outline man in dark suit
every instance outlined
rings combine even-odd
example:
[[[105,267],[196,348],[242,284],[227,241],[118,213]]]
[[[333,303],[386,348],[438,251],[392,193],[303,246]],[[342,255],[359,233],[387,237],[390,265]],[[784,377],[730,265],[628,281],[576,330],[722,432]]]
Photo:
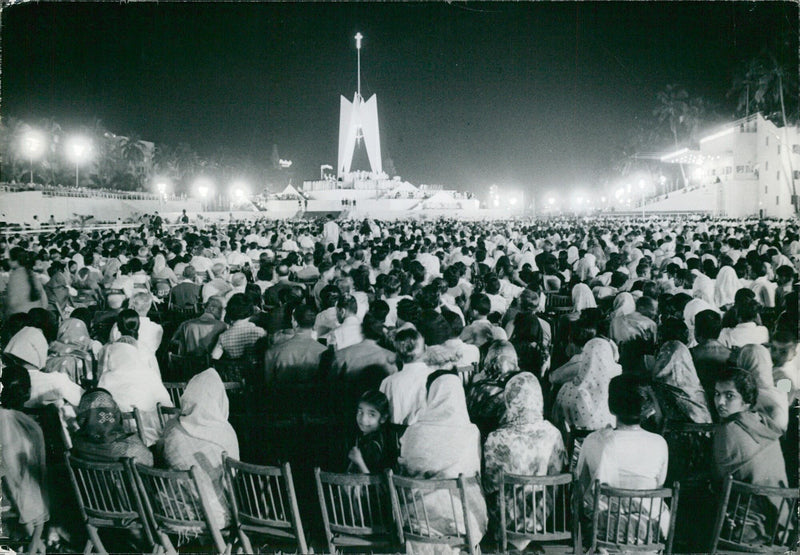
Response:
[[[172,288],[169,295],[169,307],[179,309],[196,308],[200,302],[201,298],[201,286],[195,283],[196,269],[191,265],[187,265],[184,270],[183,275],[183,281]]]

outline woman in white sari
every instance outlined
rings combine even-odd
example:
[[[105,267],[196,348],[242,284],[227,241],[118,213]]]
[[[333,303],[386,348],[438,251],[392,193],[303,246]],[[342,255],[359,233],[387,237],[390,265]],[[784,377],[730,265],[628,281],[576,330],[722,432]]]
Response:
[[[139,317],[135,310],[128,309],[121,311],[117,319],[117,325],[121,335],[120,339],[105,346],[101,352],[99,366],[100,378],[97,386],[110,392],[122,412],[128,412],[136,408],[140,411],[143,422],[142,436],[147,446],[153,445],[158,439],[160,426],[158,422],[157,405],[172,406],[170,397],[161,380],[157,367],[153,368],[150,362],[153,357],[140,350],[137,343]]]
[[[462,383],[456,375],[446,373],[438,376],[430,384],[426,407],[420,412],[418,420],[408,428],[401,439],[401,449],[398,465],[400,475],[421,479],[441,479],[456,478],[462,473],[465,477],[474,476],[480,472],[481,464],[480,434],[478,428],[469,421]],[[459,532],[464,533],[464,522],[453,523],[453,509],[449,492],[439,491],[425,495],[424,504],[432,531],[444,534],[454,534],[453,524],[457,526]],[[488,520],[486,504],[478,483],[467,485],[466,496],[468,517],[475,544],[479,543],[486,531]],[[435,546],[408,542],[406,548],[409,553],[421,553]],[[432,552],[441,553],[451,552],[446,546],[437,546]],[[460,506],[455,506],[456,519],[462,514]],[[453,500],[458,503],[458,497]]]
[[[733,305],[736,292],[743,287],[734,269],[729,266],[724,266],[719,269],[714,286],[714,303],[717,308],[723,311]]]

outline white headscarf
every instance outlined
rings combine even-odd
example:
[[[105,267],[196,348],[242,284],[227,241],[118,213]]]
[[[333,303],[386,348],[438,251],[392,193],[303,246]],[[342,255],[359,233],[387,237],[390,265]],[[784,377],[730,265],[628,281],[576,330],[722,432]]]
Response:
[[[622,292],[615,297],[612,308],[611,318],[632,314],[636,309],[636,304],[634,298],[630,292]]]
[[[41,370],[45,365],[47,360],[48,346],[47,341],[42,331],[37,327],[25,326],[11,338],[5,349],[5,353],[14,356],[27,363],[36,369]]]
[[[229,401],[222,381],[216,370],[211,367],[190,379],[181,398],[181,409],[180,423],[189,435],[218,445],[231,457],[235,459],[239,459],[239,445],[235,431],[228,421],[229,411]]]
[[[719,308],[729,305],[734,303],[735,294],[742,286],[738,277],[734,269],[729,266],[724,266],[720,268],[716,279],[714,293],[714,303]]]
[[[587,308],[596,308],[597,305],[593,294],[590,288],[585,283],[579,283],[574,286],[572,290],[572,295],[573,311],[580,312]]]

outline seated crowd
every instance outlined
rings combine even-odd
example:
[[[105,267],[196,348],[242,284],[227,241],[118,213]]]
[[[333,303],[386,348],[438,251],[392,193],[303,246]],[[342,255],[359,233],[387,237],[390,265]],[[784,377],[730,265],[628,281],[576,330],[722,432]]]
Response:
[[[83,532],[54,514],[53,504],[66,484],[45,478],[45,437],[34,416],[37,409],[54,404],[75,457],[92,461],[115,461],[126,456],[143,465],[182,470],[196,467],[216,525],[223,529],[231,520],[222,471],[223,454],[238,460],[268,447],[230,415],[228,383],[237,382],[257,405],[287,387],[346,384],[350,395],[336,432],[348,446],[342,461],[309,462],[333,471],[371,474],[391,469],[397,475],[428,479],[480,475],[480,482],[467,484],[465,513],[478,540],[499,540],[501,475],[539,476],[573,472],[584,497],[579,519],[587,531],[591,525],[596,481],[620,488],[649,490],[666,486],[674,452],[664,432],[682,424],[708,425],[711,456],[703,469],[717,490],[725,477],[760,486],[797,489],[797,405],[800,398],[797,277],[800,266],[800,243],[797,225],[691,219],[662,219],[644,224],[615,219],[481,222],[334,222],[330,218],[322,224],[304,222],[232,221],[224,226],[151,228],[122,231],[70,230],[7,238],[0,284],[4,289],[2,334],[3,364],[0,421],[4,488],[18,513],[18,533],[32,538],[35,550],[60,543],[73,546]],[[751,543],[766,542],[781,509],[765,497],[744,521],[733,522]],[[175,417],[163,423],[158,412],[177,403],[164,383],[186,382]],[[433,495],[425,501],[433,524],[451,509]],[[666,531],[673,515],[666,509],[652,525]],[[125,413],[136,412],[135,432]],[[508,497],[507,512],[521,500]]]

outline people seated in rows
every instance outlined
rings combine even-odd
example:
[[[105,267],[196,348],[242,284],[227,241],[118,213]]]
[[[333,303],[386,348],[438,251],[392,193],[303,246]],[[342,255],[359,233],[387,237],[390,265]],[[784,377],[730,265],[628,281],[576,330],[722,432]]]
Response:
[[[242,359],[255,361],[255,342],[268,334],[265,330],[255,325],[250,319],[254,312],[254,306],[243,293],[237,293],[229,299],[226,308],[226,320],[231,326],[220,334],[216,344],[211,353],[211,357],[216,360],[222,358],[237,360]]]
[[[263,364],[265,384],[289,384],[318,382],[322,380],[320,369],[320,359],[326,348],[313,337],[313,327],[316,317],[315,311],[308,305],[302,304],[295,307],[292,312],[293,332],[289,338],[274,345],[265,352]]]
[[[175,331],[170,341],[169,351],[179,355],[194,356],[209,356],[216,345],[219,337],[228,327],[222,320],[224,309],[224,299],[219,296],[211,296],[206,303],[204,311],[200,316],[182,322]]]

